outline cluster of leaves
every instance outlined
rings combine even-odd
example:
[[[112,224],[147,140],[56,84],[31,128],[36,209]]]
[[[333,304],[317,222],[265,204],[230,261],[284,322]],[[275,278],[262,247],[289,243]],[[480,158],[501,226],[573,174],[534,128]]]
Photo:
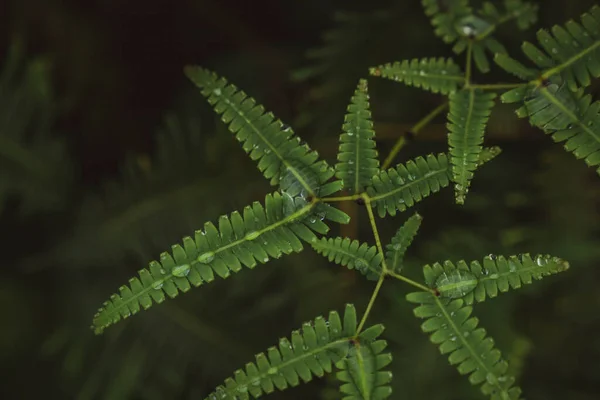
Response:
[[[463,305],[478,301],[567,268],[569,264],[555,256],[485,258],[483,265],[447,262],[424,267],[425,286],[401,275],[404,255],[422,221],[418,214],[409,219],[383,249],[376,226],[374,208],[381,217],[403,211],[456,180],[456,168],[445,154],[420,157],[386,170],[380,170],[370,110],[367,83],[361,79],[351,100],[342,130],[337,163],[332,167],[295,136],[291,129],[226,80],[200,67],[187,67],[186,72],[258,166],[259,171],[279,190],[266,196],[263,204],[256,202],[237,212],[221,216],[216,224],[208,222],[191,237],[184,238],[182,244],[174,244],[170,253],[162,253],[159,261],[153,261],[109,299],[94,317],[92,328],[98,333],[121,320],[197,286],[208,284],[218,277],[224,280],[245,267],[250,269],[286,254],[302,251],[306,243],[331,260],[377,281],[373,302],[386,277],[406,282],[420,289],[418,293],[409,295],[407,300],[421,304],[416,311],[417,316],[428,319],[423,326],[443,353],[450,353],[450,363],[459,365],[459,373],[471,374],[470,383],[481,384],[483,393],[499,399],[517,399],[521,395],[514,378],[506,374],[507,365],[475,318],[469,318],[472,309]],[[282,390],[332,371],[335,364],[343,398],[381,399],[389,397],[391,374],[382,370],[392,359],[385,351],[385,343],[377,339],[384,328],[379,325],[364,329],[370,306],[358,323],[354,306],[348,305],[342,323],[337,313],[332,312],[327,322],[322,318],[306,324],[289,339],[281,339],[278,346],[256,356],[256,360],[237,372],[206,398],[255,398],[277,389]],[[356,201],[366,206],[376,241],[376,247],[343,237],[330,238],[320,237],[330,230],[324,221],[348,223],[350,217],[330,204],[346,200]],[[476,167],[493,158],[499,151],[494,148],[481,150],[472,162]],[[461,112],[464,100],[457,99],[456,130],[462,129]],[[471,112],[477,122],[486,118],[485,111]],[[460,94],[489,97],[473,89]],[[484,130],[473,121],[469,129]],[[334,197],[341,190],[348,195]],[[467,100],[473,109],[476,101]]]
[[[600,105],[585,94],[583,88],[591,84],[592,78],[600,76],[600,7],[595,6],[581,17],[581,24],[570,20],[564,27],[554,26],[551,33],[543,29],[537,34],[542,50],[527,41],[522,46],[524,53],[538,68],[529,68],[508,56],[506,51],[491,35],[499,24],[514,19],[521,30],[527,28],[535,21],[536,5],[518,1],[505,1],[502,13],[490,2],[484,2],[481,10],[474,12],[466,0],[439,2],[435,0],[423,0],[426,14],[430,16],[436,33],[458,53],[467,52],[464,74],[453,59],[428,58],[394,62],[370,68],[370,74],[449,96],[448,129],[448,141],[457,203],[463,204],[481,154],[485,128],[494,104],[495,95],[488,90],[505,90],[500,99],[504,102],[520,104],[516,114],[520,117],[528,117],[532,125],[540,128],[557,142],[565,142],[565,149],[592,166],[600,166],[600,133],[597,122]],[[510,73],[526,81],[522,83],[491,85],[472,83],[472,60],[481,72],[489,72],[489,63],[483,48],[492,51],[496,63]]]

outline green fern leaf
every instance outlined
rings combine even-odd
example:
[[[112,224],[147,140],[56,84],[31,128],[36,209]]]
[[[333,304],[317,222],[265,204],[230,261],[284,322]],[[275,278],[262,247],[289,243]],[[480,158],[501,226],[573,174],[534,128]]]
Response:
[[[393,356],[389,353],[382,353],[388,343],[384,340],[375,340],[383,330],[383,325],[376,325],[364,331],[353,344],[345,358],[336,363],[336,367],[341,370],[335,375],[343,384],[339,387],[344,400],[364,399],[373,400],[387,399],[393,391],[389,385],[392,378],[392,372],[380,370],[391,363]]]
[[[518,27],[522,30],[526,30],[537,22],[538,13],[539,5],[526,2],[524,2],[521,0],[504,0],[504,6],[509,15],[513,15],[516,19]]]
[[[420,227],[423,218],[417,213],[416,213],[408,219],[398,230],[392,239],[390,244],[386,245],[386,265],[388,269],[393,272],[400,272],[403,266],[403,261],[406,251],[412,242]]]
[[[509,73],[521,79],[526,80],[532,80],[538,78],[539,73],[536,69],[528,68],[521,63],[515,60],[506,54],[496,54],[494,58],[495,63],[503,69]]]
[[[340,136],[340,143],[338,155],[338,162],[335,166],[336,176],[343,181],[344,187],[352,190],[354,194],[362,193],[365,186],[370,184],[373,176],[379,172],[379,163],[374,136],[373,125],[369,108],[369,99],[366,79],[360,81],[348,108],[343,127],[343,132]]]
[[[515,378],[507,374],[508,363],[502,359],[500,351],[494,347],[494,340],[487,336],[485,328],[478,328],[478,319],[472,316],[472,306],[466,306],[464,300],[460,299],[449,300],[440,298],[429,292],[418,292],[408,294],[406,298],[410,302],[420,304],[413,312],[419,318],[425,319],[421,326],[423,332],[431,334],[430,340],[439,347],[440,352],[448,355],[450,364],[455,365],[460,375],[469,375],[469,380],[472,385],[481,385],[481,391],[493,400],[518,400],[522,390],[514,385]]]
[[[222,121],[228,124],[228,128],[242,144],[243,148],[250,156],[254,160],[258,161],[258,167],[265,177],[270,180],[271,185],[279,185],[282,190],[290,191],[293,196],[300,193],[313,196],[317,195],[319,187],[335,174],[325,161],[318,161],[318,154],[300,141],[289,127],[278,120],[270,113],[234,85],[230,84],[223,78],[219,78],[216,74],[197,66],[187,66],[185,70],[186,75],[201,89],[201,93],[205,96],[218,114],[222,114]]]
[[[443,153],[437,156],[429,155],[425,158],[419,157],[404,164],[399,164],[395,167],[381,172],[374,177],[372,186],[367,187],[367,192],[373,205],[377,210],[380,217],[385,217],[386,213],[395,216],[397,211],[403,211],[431,194],[449,185],[449,168],[447,156]]]
[[[570,20],[563,27],[556,25],[549,31],[541,29],[536,35],[541,48],[529,42],[524,42],[522,46],[523,51],[542,73],[537,73],[541,80],[546,80],[559,74],[572,91],[576,91],[578,85],[585,87],[590,85],[592,78],[600,77],[600,6],[593,6],[589,11],[581,16],[581,23]],[[517,65],[515,61],[504,55],[497,63],[509,72],[515,73],[515,69],[509,67]],[[531,74],[523,74],[522,78],[532,79]]]
[[[453,0],[441,2],[437,0],[422,0],[426,15],[430,17],[436,33],[447,43],[454,43],[453,50],[456,54],[462,53],[470,46],[472,53],[472,57],[478,69],[482,72],[488,72],[490,68],[486,54],[486,50],[494,54],[503,54],[507,52],[504,46],[491,36],[498,26],[514,18],[521,29],[527,27],[531,22],[535,21],[538,7],[532,4],[519,1],[505,1],[505,11],[500,12],[492,2],[484,2],[481,10],[475,14],[466,0]]]
[[[205,398],[208,400],[231,400],[257,398],[277,390],[283,390],[312,380],[314,376],[322,377],[325,373],[332,373],[333,365],[348,356],[353,342],[374,341],[383,329],[380,325],[365,330],[356,339],[357,319],[354,305],[347,305],[342,322],[338,313],[334,311],[330,312],[328,320],[318,316],[313,323],[304,323],[301,331],[293,331],[290,339],[284,338],[280,339],[278,347],[270,347],[267,352],[256,355],[256,361],[247,363],[244,370],[240,369],[234,372],[234,376],[225,380],[225,384],[216,388],[214,392]]]
[[[531,284],[534,279],[539,280],[546,276],[565,271],[569,268],[569,263],[559,258],[546,255],[538,255],[532,258],[528,253],[518,256],[511,256],[507,258],[503,256],[488,256],[484,258],[483,265],[476,261],[472,261],[469,266],[465,261],[459,261],[456,265],[450,261],[446,261],[442,264],[437,263],[424,266],[424,274],[427,284],[438,292],[441,298],[463,298],[466,304],[471,305],[474,301],[481,302],[488,297],[492,298],[511,289],[518,289],[524,284]]]
[[[413,86],[434,92],[435,93],[448,94],[457,90],[459,86],[463,85],[465,78],[458,65],[450,58],[446,59],[442,58],[423,58],[391,63],[370,68],[370,75],[379,76],[395,81],[404,83],[409,86]]]
[[[459,34],[455,28],[456,22],[461,18],[471,14],[472,10],[468,5],[468,0],[450,0],[442,2],[438,0],[422,0],[422,4],[426,15],[431,19],[431,22],[435,29],[435,34],[439,37],[446,43],[452,43],[459,39]]]
[[[203,230],[196,231],[194,238],[189,237],[183,238],[183,247],[179,244],[172,246],[172,254],[165,252],[160,255],[160,262],[152,261],[147,269],[139,270],[139,277],[130,278],[128,286],[121,286],[118,294],[113,294],[94,317],[92,329],[101,334],[105,328],[140,311],[165,300],[165,294],[171,298],[176,297],[180,292],[187,292],[192,286],[198,286],[213,281],[216,275],[224,279],[241,270],[243,266],[253,269],[258,263],[266,263],[271,258],[278,258],[283,254],[302,251],[303,247],[300,239],[310,243],[316,242],[317,238],[313,231],[324,234],[328,231],[327,225],[314,215],[314,203],[294,203],[295,209],[286,204],[285,196],[276,193],[265,196],[265,207],[258,202],[244,208],[243,213],[234,212],[229,216],[220,216],[217,227],[210,222],[206,223]]]
[[[373,280],[377,280],[381,272],[382,255],[377,252],[377,248],[358,241],[347,238],[335,237],[337,238],[322,238],[319,240],[311,243],[311,246],[320,254],[328,258],[329,261],[348,267],[350,270],[355,269],[369,279]]]
[[[570,91],[566,85],[561,83],[560,78],[551,78],[549,85],[533,88],[515,89],[502,95],[502,102],[522,102],[523,106],[517,110],[517,115],[529,118],[531,124],[538,127],[551,136],[554,141],[558,143],[564,142],[565,150],[574,154],[576,158],[584,160],[588,166],[594,167],[600,165],[600,101],[592,102],[592,97],[584,94],[582,89],[575,92]],[[600,176],[600,167],[596,171]]]
[[[441,189],[448,186],[451,175],[451,170],[448,160],[447,155],[442,153],[435,156],[429,154],[426,158],[418,157],[403,164],[399,164],[395,167],[381,172],[373,178],[373,184],[367,188],[367,192],[373,205],[377,210],[380,217],[384,217],[388,214],[394,216],[398,211],[402,212],[431,194],[437,192]],[[476,163],[478,166],[492,159],[500,153],[500,149],[496,147],[483,149]]]
[[[449,140],[452,169],[452,178],[455,184],[455,195],[457,204],[463,204],[476,168],[482,149],[483,138],[485,127],[494,103],[495,94],[482,92],[478,90],[469,89],[450,94],[450,107],[448,117]]]

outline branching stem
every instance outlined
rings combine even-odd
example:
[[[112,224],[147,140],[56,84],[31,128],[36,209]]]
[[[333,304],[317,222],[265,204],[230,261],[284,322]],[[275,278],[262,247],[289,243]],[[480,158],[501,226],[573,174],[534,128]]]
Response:
[[[379,278],[376,286],[371,296],[370,300],[358,326],[355,336],[358,336],[362,330],[370,313],[373,306],[381,288],[385,277],[383,273]]]
[[[448,105],[448,101],[447,101],[437,107],[412,126],[409,132],[415,135],[417,134],[426,126],[437,116],[446,109]],[[398,139],[394,145],[391,151],[386,158],[381,168],[383,170],[388,169],[397,155],[399,151],[403,148],[407,141],[404,135]]]
[[[417,288],[431,293],[435,293],[436,292],[432,289],[425,286],[406,277],[395,273],[391,271],[390,271],[386,274],[394,278],[407,283]]]

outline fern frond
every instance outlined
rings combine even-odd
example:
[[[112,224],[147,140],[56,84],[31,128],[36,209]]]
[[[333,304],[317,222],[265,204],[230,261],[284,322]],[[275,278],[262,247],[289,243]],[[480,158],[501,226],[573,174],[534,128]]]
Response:
[[[534,88],[523,88],[512,90],[502,95],[503,102],[523,102],[523,106],[516,113],[521,117],[528,117],[531,124],[538,127],[551,136],[556,143],[564,142],[565,150],[574,154],[576,158],[584,160],[588,166],[595,167],[600,165],[600,101],[592,102],[592,95],[584,95],[583,89],[573,92],[569,90],[565,84],[560,84],[560,79],[552,79],[548,85]],[[596,171],[600,176],[600,167]]]
[[[333,176],[333,169],[324,161],[318,161],[318,154],[310,149],[306,144],[302,144],[299,138],[294,136],[293,130],[274,117],[272,113],[266,112],[263,106],[257,105],[255,100],[239,89],[214,73],[197,66],[187,66],[185,70],[186,75],[201,89],[201,93],[205,96],[218,114],[222,114],[222,119],[252,159],[258,161],[258,167],[265,177],[270,180],[271,185],[279,185],[282,190],[291,191],[293,196],[301,192],[315,197],[320,186]]]
[[[457,90],[460,85],[464,84],[465,78],[459,66],[450,58],[446,59],[442,58],[424,58],[419,60],[419,59],[406,60],[399,62],[390,63],[370,68],[370,74],[374,76],[378,76],[433,92],[434,93],[448,94]]]
[[[378,155],[374,139],[375,135],[369,107],[369,98],[366,80],[361,79],[348,107],[343,126],[343,132],[340,136],[340,143],[338,155],[338,162],[335,166],[336,177],[343,180],[344,188],[350,189],[355,194],[361,193],[365,187],[371,183],[372,177],[378,173],[379,169]]]
[[[416,213],[408,219],[398,230],[392,239],[390,244],[386,245],[386,265],[388,269],[393,272],[400,272],[403,266],[403,261],[406,251],[411,244],[419,229],[423,218],[417,213]]]
[[[382,254],[378,253],[376,246],[370,246],[365,243],[361,243],[357,240],[352,240],[349,238],[335,237],[337,238],[321,238],[317,241],[311,243],[311,246],[320,254],[328,258],[329,261],[348,267],[350,270],[355,269],[369,279],[376,281],[381,273]]]
[[[298,386],[301,382],[310,382],[314,376],[321,377],[325,374],[332,372],[334,364],[347,357],[354,341],[379,343],[374,341],[384,328],[380,326],[375,326],[364,331],[356,338],[357,326],[356,312],[353,305],[347,304],[343,318],[343,323],[338,313],[334,311],[330,312],[328,320],[318,316],[313,322],[303,323],[302,330],[293,331],[290,339],[284,338],[280,339],[278,347],[270,347],[267,352],[256,355],[256,361],[247,363],[244,370],[240,369],[234,372],[234,376],[225,380],[224,385],[217,387],[215,391],[205,398],[207,400],[221,399],[228,400],[258,398],[277,389],[282,391],[290,387]]]
[[[457,21],[461,18],[470,15],[472,11],[468,4],[468,0],[450,0],[441,2],[438,0],[422,0],[422,4],[426,15],[431,19],[431,23],[435,28],[434,33],[446,43],[452,43],[459,39],[459,34],[455,27]]]
[[[449,174],[450,170],[446,154],[440,154],[436,156],[429,154],[426,158],[418,157],[403,164],[399,164],[395,167],[381,172],[374,177],[372,186],[367,187],[367,192],[380,217],[385,217],[386,213],[395,216],[397,211],[403,211],[431,194],[449,185]]]
[[[473,60],[480,72],[489,72],[489,62],[486,55],[486,50],[494,54],[503,54],[507,52],[504,46],[491,36],[498,26],[510,20],[516,20],[519,28],[524,29],[536,20],[538,6],[531,3],[516,1],[505,1],[505,9],[501,13],[492,2],[484,2],[482,9],[475,13],[465,0],[455,0],[441,2],[437,0],[422,0],[425,9],[425,13],[430,17],[435,28],[435,33],[447,43],[455,43],[452,50],[459,55],[471,46]]]
[[[460,375],[469,375],[469,380],[472,385],[481,385],[481,391],[493,400],[520,400],[521,388],[514,386],[515,378],[507,374],[508,363],[502,359],[501,352],[494,347],[494,340],[487,336],[486,330],[478,327],[478,318],[471,316],[473,309],[461,299],[448,300],[440,298],[429,292],[409,293],[406,298],[410,302],[419,304],[414,311],[415,316],[425,319],[421,326],[422,330],[430,335],[430,340],[439,347],[440,352],[448,355],[450,364],[455,365]]]
[[[398,211],[402,212],[431,194],[449,185],[452,171],[446,154],[441,153],[436,156],[429,154],[426,158],[418,157],[405,163],[381,172],[373,178],[373,184],[366,189],[373,206],[377,208],[378,214],[382,218],[389,214],[394,216]],[[479,166],[496,157],[501,152],[499,147],[489,147],[482,150],[475,165]]]
[[[450,94],[450,104],[448,118],[449,122],[448,126],[449,132],[448,138],[452,165],[452,178],[455,185],[455,195],[457,204],[463,204],[476,168],[482,149],[484,131],[494,103],[495,94],[482,92],[478,90],[469,89]]]
[[[376,325],[362,332],[359,336],[359,340],[351,342],[353,345],[345,358],[336,363],[336,367],[341,370],[335,376],[343,383],[340,387],[340,391],[343,395],[342,400],[366,399],[374,400],[387,399],[393,391],[389,385],[392,378],[392,372],[380,370],[391,363],[393,356],[389,353],[382,353],[388,343],[384,340],[375,340],[383,331],[383,325]]]
[[[130,278],[128,286],[121,286],[118,294],[113,294],[94,317],[92,329],[101,334],[105,328],[140,311],[140,307],[148,310],[154,303],[162,303],[165,299],[165,294],[172,298],[176,297],[180,292],[187,292],[192,286],[197,286],[213,281],[216,275],[224,279],[241,270],[243,266],[253,269],[258,263],[266,263],[271,258],[278,258],[283,254],[302,251],[303,247],[300,239],[313,244],[317,239],[313,231],[324,234],[328,231],[328,226],[312,214],[314,205],[310,202],[294,209],[284,206],[284,197],[277,192],[265,196],[265,207],[258,202],[244,208],[243,213],[234,212],[229,216],[220,216],[217,227],[208,221],[202,230],[196,231],[194,238],[189,237],[183,238],[183,247],[179,244],[172,246],[172,254],[165,252],[160,255],[160,262],[152,261],[147,269],[139,270],[139,277]]]
[[[595,5],[587,12],[581,16],[581,23],[570,20],[563,26],[554,25],[550,31],[542,29],[538,31],[537,36],[540,48],[527,41],[523,43],[522,50],[525,54],[535,65],[539,71],[535,75],[526,67],[514,68],[520,64],[506,55],[495,61],[507,71],[514,74],[519,70],[529,72],[520,74],[522,79],[533,79],[539,77],[542,82],[554,76],[560,75],[572,91],[576,90],[578,86],[590,86],[592,78],[600,77],[600,6]]]
[[[455,264],[450,261],[446,261],[442,264],[425,265],[423,269],[426,282],[430,287],[436,290],[442,298],[462,298],[468,306],[475,301],[482,302],[488,297],[492,298],[511,289],[518,289],[524,284],[531,284],[534,279],[539,280],[546,276],[569,270],[569,263],[559,258],[546,255],[538,255],[532,258],[528,253],[517,256],[486,256],[481,264],[477,261],[472,261],[469,265],[464,261],[460,261]]]
[[[518,27],[522,30],[526,30],[537,22],[538,16],[538,12],[539,6],[528,2],[524,2],[521,0],[504,0],[504,6],[506,10],[509,15],[514,15],[516,19]]]

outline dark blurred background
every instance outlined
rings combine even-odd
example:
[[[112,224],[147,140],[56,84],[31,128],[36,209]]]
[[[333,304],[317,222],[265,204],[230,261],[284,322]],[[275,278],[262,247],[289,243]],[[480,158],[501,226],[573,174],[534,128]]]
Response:
[[[419,1],[303,1],[145,0],[4,0],[0,6],[0,247],[2,256],[0,286],[0,395],[7,399],[201,399],[235,370],[308,320],[353,301],[362,314],[374,285],[339,266],[329,264],[310,249],[202,287],[108,329],[103,336],[94,336],[89,326],[97,307],[138,270],[206,222],[261,199],[272,190],[182,72],[185,64],[199,64],[219,72],[266,106],[330,161],[334,160],[344,111],[358,79],[367,76],[367,67],[391,61],[453,54],[435,35]],[[571,270],[477,306],[475,311],[509,361],[528,399],[596,399],[600,397],[600,281],[599,210],[600,181],[595,173],[538,130],[517,119],[510,107],[498,104],[491,119],[485,143],[503,147],[503,154],[478,172],[465,207],[455,206],[450,189],[429,198],[415,208],[425,217],[420,233],[409,252],[405,274],[421,280],[420,266],[445,259],[481,260],[486,254],[548,253],[570,260]],[[391,282],[384,287],[369,323],[383,322],[393,355],[394,399],[482,399],[427,339],[403,298],[409,288]],[[387,81],[369,79],[372,108],[382,158],[405,130],[443,101],[442,97]],[[539,28],[559,24],[584,12],[596,2],[586,0],[540,0]],[[445,119],[440,116],[399,154],[398,161],[446,149]],[[276,399],[338,399],[335,379],[331,377],[270,396]],[[372,242],[366,216],[347,206],[354,218],[351,224],[331,232]],[[496,35],[517,58],[521,41],[534,39],[535,28],[522,33],[508,23]],[[413,211],[378,222],[385,242]],[[493,67],[491,74],[475,77],[480,82],[506,82],[512,79]],[[588,89],[597,98],[599,84]]]

